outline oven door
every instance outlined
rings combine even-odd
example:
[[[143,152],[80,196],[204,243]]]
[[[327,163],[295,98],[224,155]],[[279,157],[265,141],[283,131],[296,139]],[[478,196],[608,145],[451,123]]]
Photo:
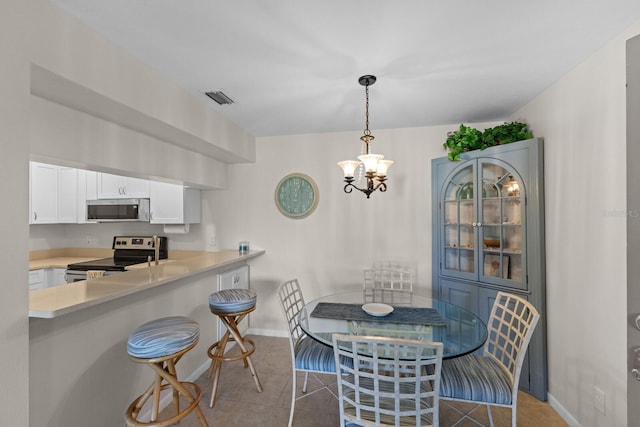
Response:
[[[72,283],[80,281],[87,280],[87,271],[77,270],[71,270],[67,269],[65,273],[65,279],[66,283]],[[115,274],[122,273],[122,271],[112,271],[108,270],[103,272],[104,276],[114,275]]]

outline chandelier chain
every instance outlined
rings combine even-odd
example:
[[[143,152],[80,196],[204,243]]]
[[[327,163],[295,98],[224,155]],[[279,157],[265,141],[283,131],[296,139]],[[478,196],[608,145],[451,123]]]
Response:
[[[371,131],[369,129],[369,85],[368,83],[365,87],[366,98],[365,107],[365,113],[366,121],[364,133],[367,137],[371,135]]]

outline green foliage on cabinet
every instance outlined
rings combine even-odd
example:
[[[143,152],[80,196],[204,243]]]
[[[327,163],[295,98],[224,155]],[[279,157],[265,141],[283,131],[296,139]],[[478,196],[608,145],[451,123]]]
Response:
[[[457,131],[449,133],[443,147],[449,150],[448,159],[452,161],[457,161],[461,160],[461,154],[468,151],[481,150],[498,145],[502,145],[533,138],[533,133],[529,129],[527,124],[514,121],[486,129],[482,132],[474,128],[461,124]]]

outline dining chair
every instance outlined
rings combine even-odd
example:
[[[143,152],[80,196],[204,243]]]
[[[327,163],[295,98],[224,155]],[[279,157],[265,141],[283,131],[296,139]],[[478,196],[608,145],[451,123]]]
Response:
[[[443,343],[382,337],[332,334],[334,356],[339,373],[337,376],[340,412],[340,426],[439,426],[439,394],[443,347]]]
[[[303,294],[297,279],[293,279],[283,283],[278,290],[278,294],[285,319],[288,327],[290,348],[292,361],[292,390],[290,416],[288,426],[292,426],[296,400],[307,396],[307,386],[309,373],[332,374],[336,373],[335,361],[332,348],[315,340],[307,335],[301,328],[298,320],[300,312],[305,305]],[[296,378],[299,371],[305,373],[302,391],[303,396],[296,398],[297,385]],[[326,388],[337,400],[335,393],[326,385],[308,394],[309,395]]]
[[[408,270],[399,268],[383,267],[364,270],[364,279],[363,283],[364,299],[365,302],[377,302],[395,304],[407,304],[411,302],[413,279],[413,274]]]
[[[520,375],[527,348],[539,319],[540,315],[533,305],[524,298],[504,292],[498,292],[497,296],[492,308],[487,327],[488,337],[482,351],[482,355],[470,354],[461,357],[448,359],[443,362],[440,390],[441,399],[446,400],[486,404],[490,425],[494,426],[490,406],[510,407],[512,417],[512,427],[516,427],[517,400]]]

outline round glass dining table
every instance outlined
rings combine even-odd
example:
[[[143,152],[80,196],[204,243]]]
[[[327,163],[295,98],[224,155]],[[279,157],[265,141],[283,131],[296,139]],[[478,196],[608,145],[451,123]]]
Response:
[[[306,304],[300,312],[299,323],[304,332],[318,341],[331,346],[333,333],[390,337],[441,342],[443,343],[443,358],[453,358],[472,352],[481,347],[487,339],[487,329],[485,323],[470,311],[443,301],[413,294],[405,294],[397,298],[386,298],[383,305],[377,301],[373,306],[364,304],[373,302],[363,291],[334,294],[316,299]],[[391,310],[392,306],[392,311],[386,315],[384,310]],[[368,309],[371,314],[367,313],[364,308]]]

